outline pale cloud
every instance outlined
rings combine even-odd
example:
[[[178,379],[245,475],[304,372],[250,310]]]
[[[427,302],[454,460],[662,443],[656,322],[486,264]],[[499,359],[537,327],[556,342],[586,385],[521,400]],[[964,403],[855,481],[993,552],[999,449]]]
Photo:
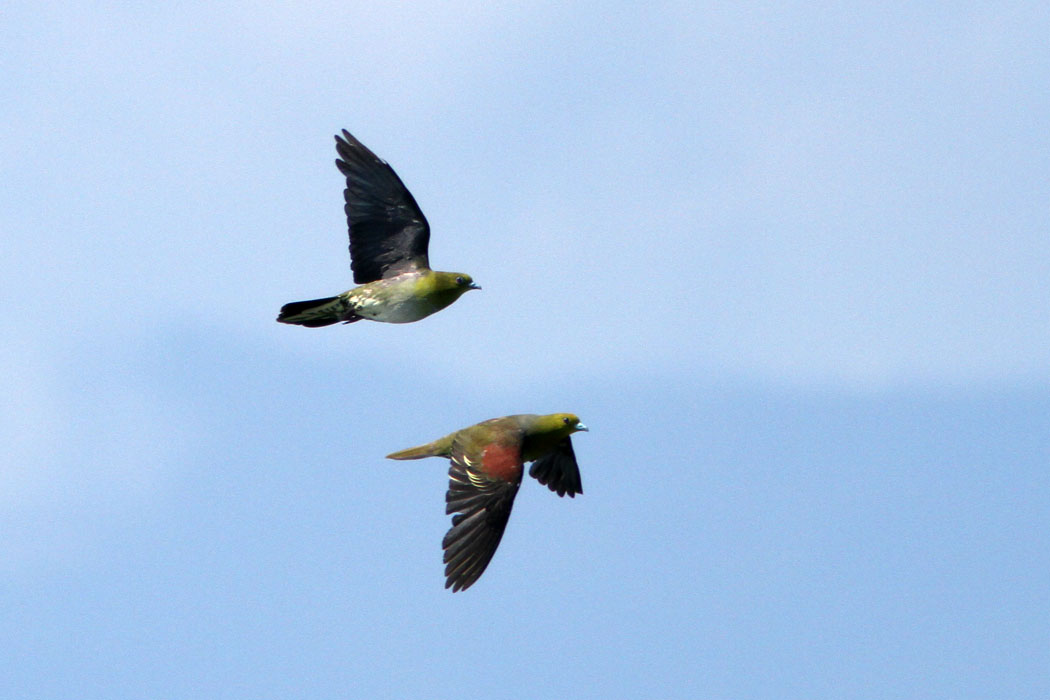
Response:
[[[70,354],[67,347],[56,349],[25,333],[19,333],[4,347],[0,360],[5,378],[0,405],[0,441],[7,449],[0,474],[0,528],[6,533],[0,542],[0,568],[11,573],[40,567],[61,566],[84,555],[83,548],[97,539],[99,531],[120,526],[122,521],[139,515],[180,470],[194,420],[177,404],[155,390],[159,378],[139,373],[112,358],[91,356],[96,349],[89,345],[81,348],[87,355]]]

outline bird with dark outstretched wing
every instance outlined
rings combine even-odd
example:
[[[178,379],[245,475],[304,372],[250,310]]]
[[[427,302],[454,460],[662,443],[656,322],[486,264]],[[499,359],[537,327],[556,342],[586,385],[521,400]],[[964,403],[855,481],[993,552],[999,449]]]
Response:
[[[344,195],[350,242],[351,266],[357,287],[336,296],[285,304],[277,318],[279,322],[313,327],[326,326],[339,322],[350,323],[363,319],[392,323],[407,323],[417,321],[450,305],[468,290],[480,289],[466,273],[432,271],[428,261],[429,225],[413,197],[392,168],[344,129],[341,136],[336,134],[337,166],[346,179]]]
[[[483,573],[497,549],[509,519],[515,497],[522,481],[524,462],[534,462],[529,474],[560,496],[582,494],[582,485],[578,467],[571,443],[571,433],[588,430],[574,414],[531,415],[525,414],[492,419],[458,431],[427,444],[393,453],[387,458],[403,460],[437,456],[450,458],[449,487],[446,496],[446,512],[452,516],[452,526],[443,539],[446,586],[455,592],[470,587]]]

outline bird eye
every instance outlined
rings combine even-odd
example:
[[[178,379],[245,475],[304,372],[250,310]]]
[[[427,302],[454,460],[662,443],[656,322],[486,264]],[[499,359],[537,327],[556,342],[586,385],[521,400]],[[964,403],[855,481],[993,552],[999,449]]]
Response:
[[[456,278],[456,282],[459,286],[460,285],[464,284],[465,280],[462,276],[457,276]]]
[[[568,417],[564,417],[563,419],[563,423],[566,425],[568,425],[570,424],[570,420]]]

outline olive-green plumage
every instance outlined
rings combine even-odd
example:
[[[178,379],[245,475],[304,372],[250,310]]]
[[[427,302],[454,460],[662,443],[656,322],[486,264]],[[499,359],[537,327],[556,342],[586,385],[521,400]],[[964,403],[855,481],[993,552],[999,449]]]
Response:
[[[582,494],[582,484],[570,437],[572,433],[588,430],[574,414],[561,413],[545,415],[522,414],[491,419],[460,430],[427,444],[389,454],[388,458],[401,460],[448,456],[450,484],[446,496],[446,512],[453,515],[451,528],[445,536],[443,542],[446,583],[454,592],[468,588],[481,576],[497,548],[509,519],[514,499],[522,480],[524,462],[533,461],[529,474],[560,496]]]
[[[326,326],[339,322],[350,323],[363,319],[392,323],[407,323],[417,321],[450,305],[467,291],[479,288],[468,274],[430,270],[428,257],[429,225],[411,194],[391,167],[343,129],[342,136],[336,135],[337,166],[346,179],[344,194],[350,241],[351,266],[357,287],[336,296],[285,304],[277,318],[279,322],[313,327]]]

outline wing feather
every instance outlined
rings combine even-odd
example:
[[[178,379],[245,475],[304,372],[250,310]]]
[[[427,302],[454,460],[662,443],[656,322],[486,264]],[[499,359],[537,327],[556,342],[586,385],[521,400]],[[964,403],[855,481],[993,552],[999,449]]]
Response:
[[[452,526],[443,539],[446,586],[455,592],[470,587],[481,575],[491,560],[503,536],[521,480],[521,470],[517,471],[517,478],[510,480],[491,476],[483,471],[483,455],[466,455],[466,447],[459,441],[454,441],[449,472],[449,488],[446,495],[446,512],[453,515]],[[520,439],[517,455],[520,463]]]
[[[351,262],[355,283],[362,284],[411,271],[429,268],[428,256],[429,226],[413,197],[391,166],[377,156],[347,131],[343,130],[341,136],[336,134],[337,166],[346,179],[345,208],[349,230]]]
[[[566,437],[548,454],[534,461],[528,474],[561,496],[569,495],[571,497],[583,493],[580,473],[571,442],[571,438]]]

